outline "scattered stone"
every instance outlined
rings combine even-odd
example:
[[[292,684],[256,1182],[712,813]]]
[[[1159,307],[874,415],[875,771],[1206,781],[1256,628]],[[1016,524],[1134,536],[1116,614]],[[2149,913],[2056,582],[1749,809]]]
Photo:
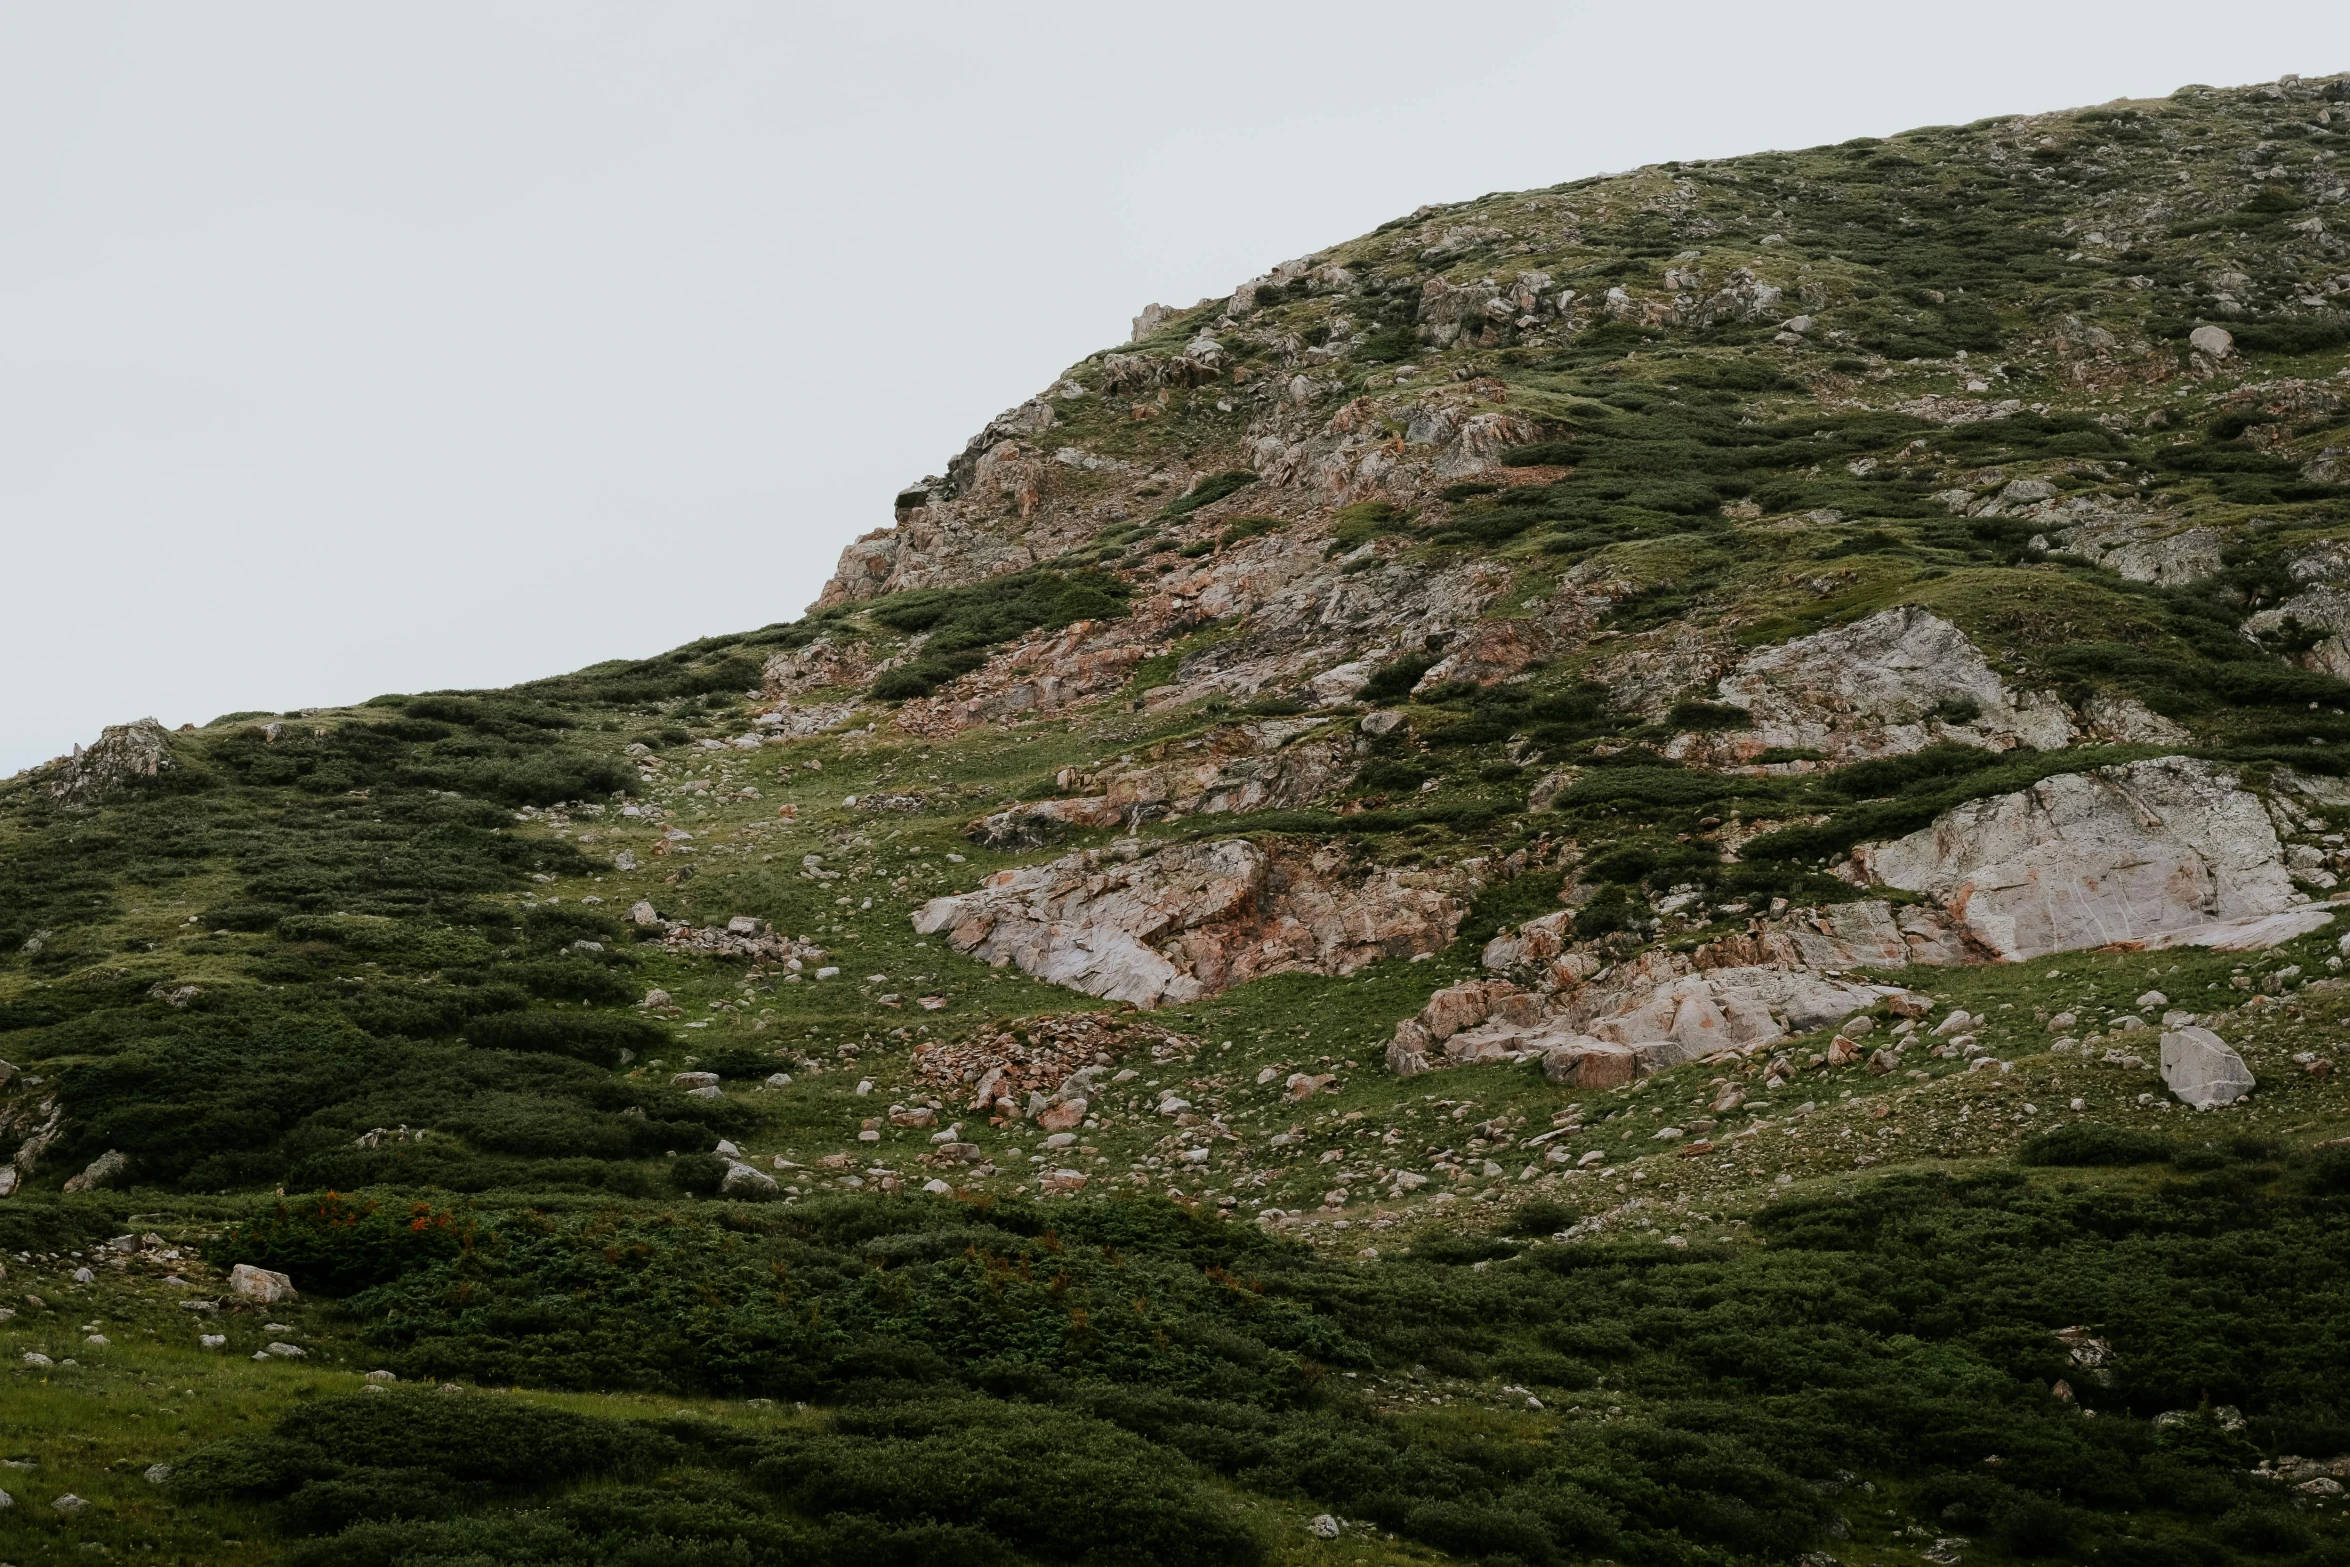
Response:
[[[1097,1012],[1078,1012],[1025,1019],[954,1042],[925,1043],[915,1048],[911,1062],[917,1082],[947,1095],[969,1094],[971,1109],[1026,1116],[1033,1101],[1039,1115],[1061,1107],[1055,1119],[1080,1125],[1084,1110],[1068,1108],[1091,1101],[1094,1085],[1091,1069],[1111,1067],[1134,1052],[1146,1052],[1154,1065],[1189,1059],[1201,1048],[1201,1041],[1139,1017]]]

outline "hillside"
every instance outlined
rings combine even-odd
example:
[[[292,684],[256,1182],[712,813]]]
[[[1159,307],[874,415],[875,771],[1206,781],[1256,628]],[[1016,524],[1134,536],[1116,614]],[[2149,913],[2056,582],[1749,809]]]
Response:
[[[0,1460],[0,1556],[17,1564],[156,1550],[186,1561],[843,1563],[1630,1562],[2213,1567],[2350,1560],[2350,1096],[2350,886],[2350,79],[2335,76],[1643,170],[1419,211],[1183,310],[1158,306],[901,493],[802,618],[518,686],[117,729],[0,787]]]

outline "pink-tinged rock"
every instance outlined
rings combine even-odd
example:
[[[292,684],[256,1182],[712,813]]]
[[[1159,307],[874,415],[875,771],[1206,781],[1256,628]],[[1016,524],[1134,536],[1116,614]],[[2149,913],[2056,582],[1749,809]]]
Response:
[[[1586,1038],[1551,1049],[1543,1058],[1544,1075],[1553,1085],[1587,1090],[1612,1088],[1631,1083],[1638,1074],[1638,1061],[1633,1049]]]
[[[1441,1043],[1454,1035],[1485,1020],[1491,1005],[1481,982],[1469,981],[1437,991],[1429,999],[1418,1018],[1433,1040]]]
[[[1388,1070],[1398,1077],[1410,1077],[1430,1070],[1429,1052],[1434,1048],[1434,1042],[1424,1027],[1414,1020],[1406,1020],[1398,1024],[1395,1034],[1386,1047],[1385,1059]]]

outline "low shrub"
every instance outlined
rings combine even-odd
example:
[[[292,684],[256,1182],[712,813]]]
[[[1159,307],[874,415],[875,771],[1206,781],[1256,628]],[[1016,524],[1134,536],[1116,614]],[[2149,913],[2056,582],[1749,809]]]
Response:
[[[2078,1124],[2058,1128],[2025,1140],[2016,1156],[2021,1164],[2040,1166],[2095,1166],[2144,1164],[2170,1160],[2175,1146],[2170,1140],[2150,1132],[2089,1124]]]
[[[1258,481],[1258,474],[1248,470],[1231,470],[1201,479],[1187,492],[1161,508],[1159,515],[1166,518],[1178,517],[1203,508],[1225,498]]]
[[[351,1197],[332,1192],[279,1201],[270,1216],[228,1224],[220,1237],[225,1256],[289,1274],[302,1290],[336,1296],[387,1282],[430,1260],[455,1256],[471,1238],[472,1222],[422,1201],[402,1203]]]
[[[660,1049],[669,1042],[666,1030],[643,1019],[584,1011],[514,1011],[474,1018],[466,1026],[465,1040],[476,1049],[562,1055],[605,1067],[619,1066],[628,1050],[643,1055]]]

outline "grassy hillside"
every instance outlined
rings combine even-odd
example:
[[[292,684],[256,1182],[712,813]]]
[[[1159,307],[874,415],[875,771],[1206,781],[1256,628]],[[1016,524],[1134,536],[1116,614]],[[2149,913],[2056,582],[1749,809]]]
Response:
[[[1860,884],[1849,853],[2053,777],[2156,756],[2207,759],[2269,804],[2308,899],[2350,823],[2350,623],[2328,575],[2350,532],[2350,270],[2339,228],[2350,83],[2223,91],[1630,174],[1417,212],[1092,356],[899,503],[900,527],[803,619],[516,687],[231,716],[160,738],[152,772],[65,761],[0,784],[0,1142],[19,1184],[0,1200],[0,1558],[405,1563],[1934,1563],[2213,1567],[2341,1562],[2350,1448],[2350,1129],[2340,923],[2259,950],[2096,950],[1875,973],[1971,1016],[1977,1052],[1831,1064],[1827,1026],[1607,1088],[1559,1087],[1535,1059],[1393,1076],[1388,1041],[1501,932],[1566,908],[1589,971],[1687,957],[1789,911],[1927,899]],[[1457,935],[1338,974],[1304,965],[1143,1013],[974,955],[911,920],[924,902],[1087,850],[1100,867],[1229,838],[1459,892]],[[2074,717],[2061,747],[1985,742],[1959,704],[1922,718],[1936,739],[1862,760],[1796,747],[1707,762],[1749,718],[1718,686],[1743,657],[1902,606],[1957,626],[2001,682]],[[2171,1006],[2202,1016],[2258,1077],[2250,1098],[2198,1115],[2166,1091],[2146,1023]],[[1078,1124],[972,1103],[982,1062],[1102,1068]],[[1225,811],[1144,796],[1211,763],[1266,788]],[[236,1263],[287,1272],[301,1298],[264,1306],[227,1289]]]

